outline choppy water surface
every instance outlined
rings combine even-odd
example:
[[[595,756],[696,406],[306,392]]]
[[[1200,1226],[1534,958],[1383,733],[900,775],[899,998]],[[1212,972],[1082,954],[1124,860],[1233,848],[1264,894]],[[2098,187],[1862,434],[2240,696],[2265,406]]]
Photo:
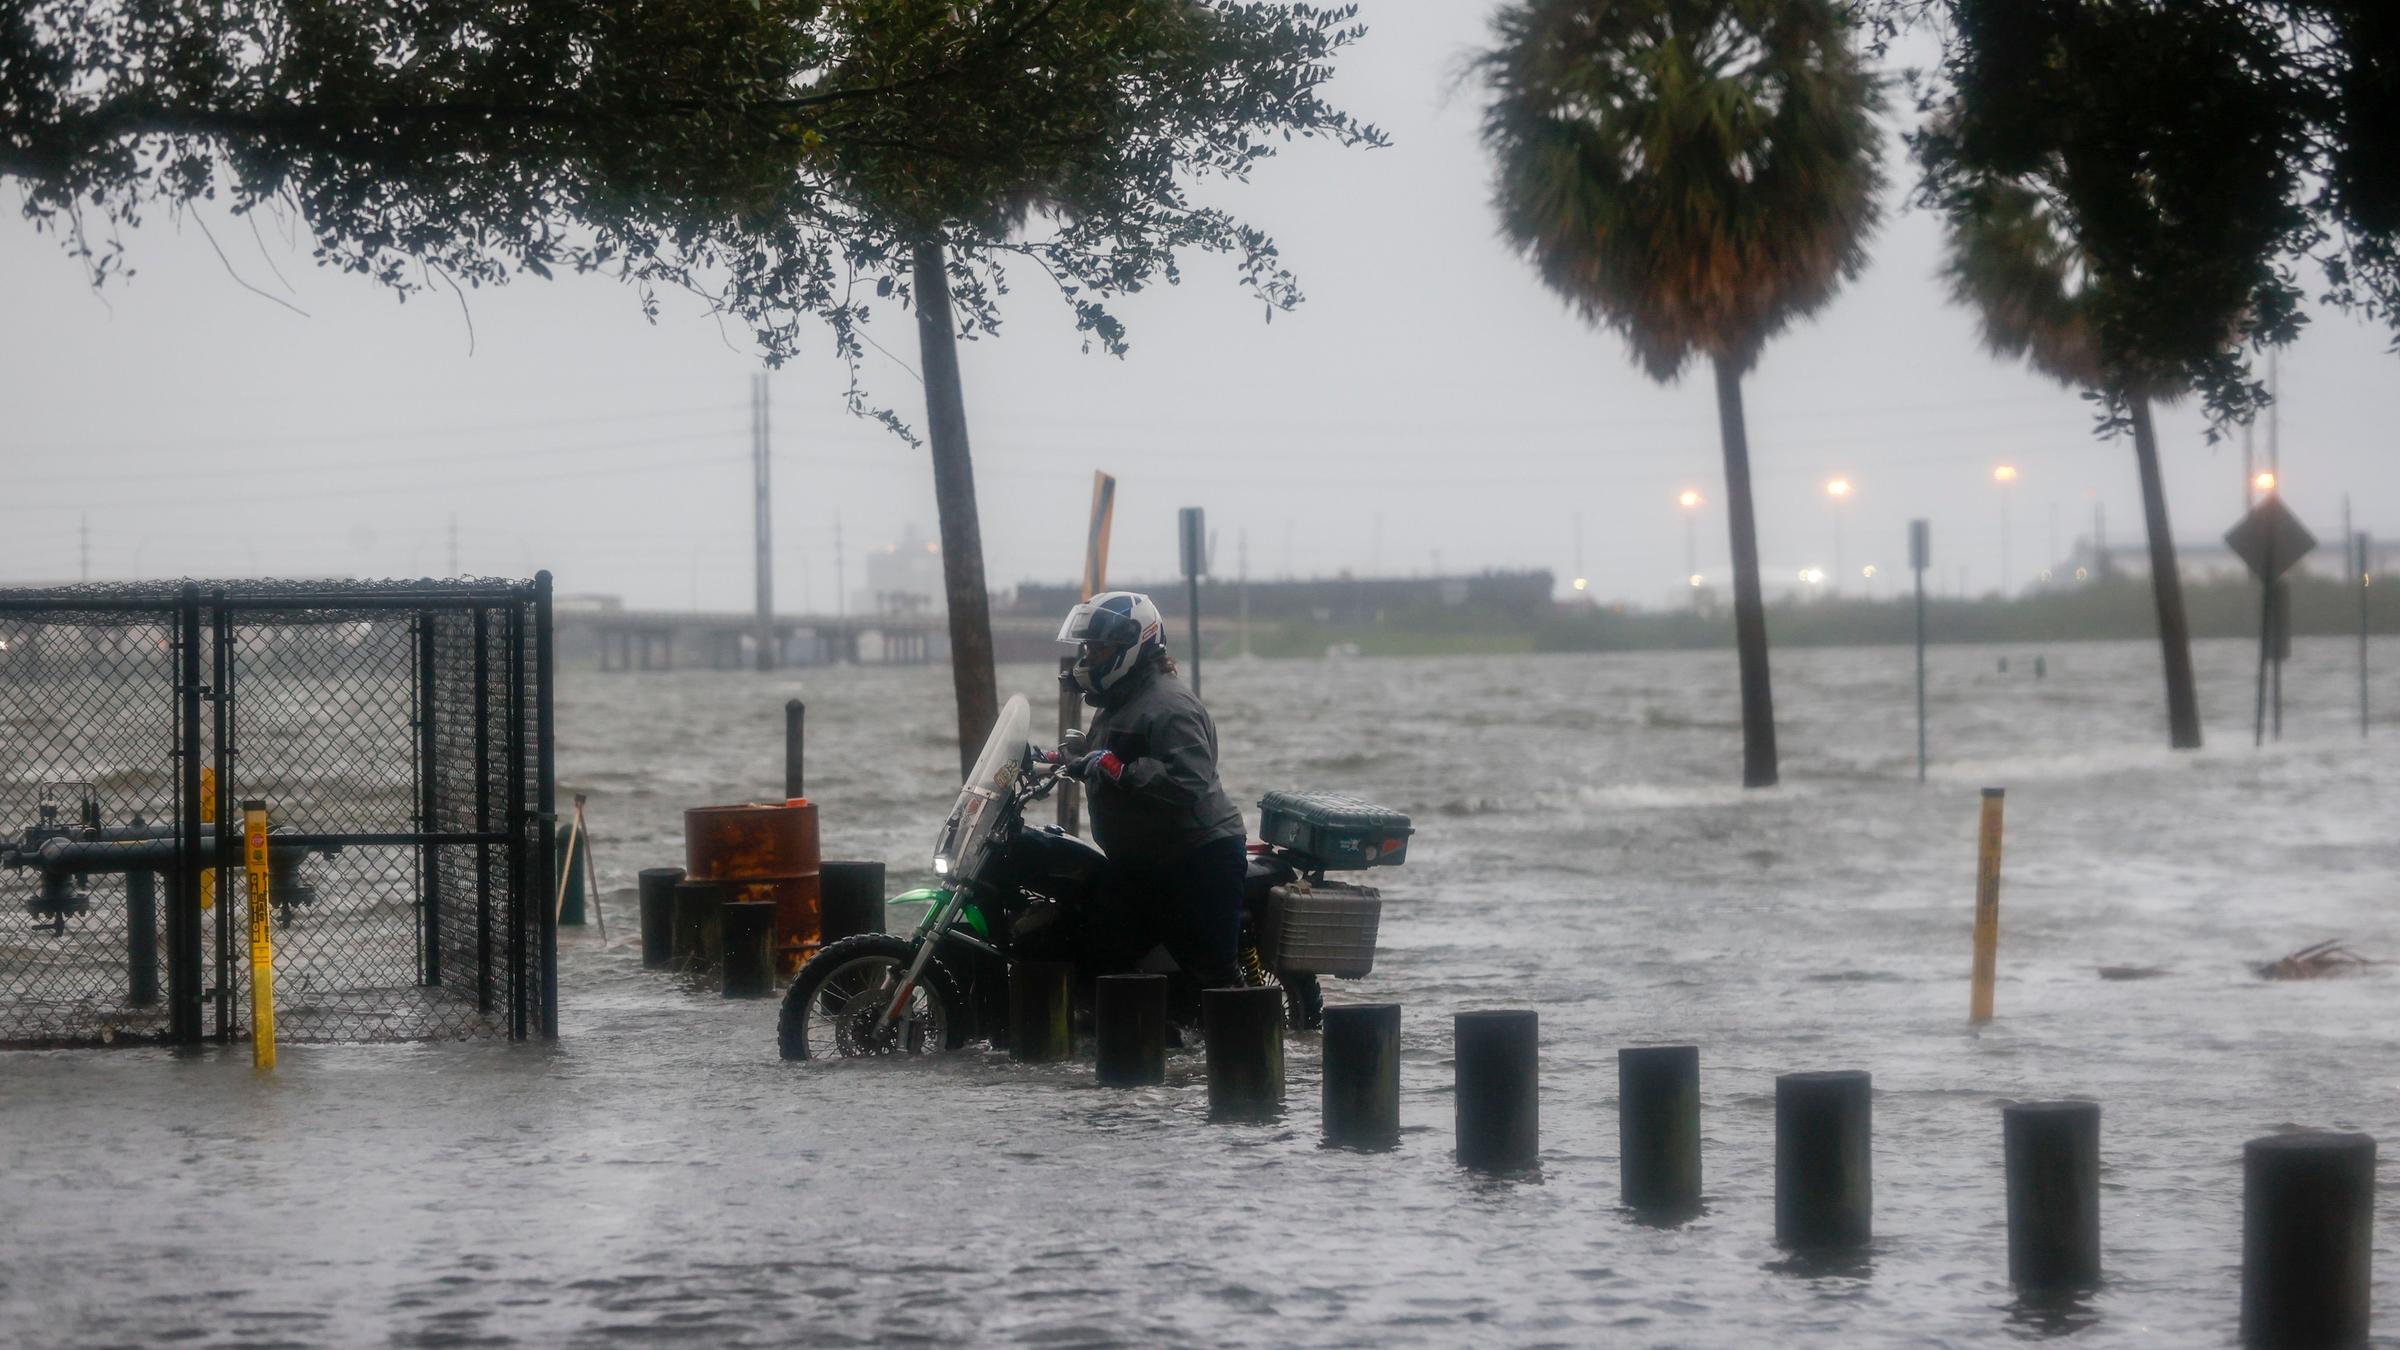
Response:
[[[1375,976],[1334,993],[1406,1004],[1405,1142],[1384,1157],[1318,1149],[1315,1045],[1294,1043],[1285,1123],[1208,1126],[1197,1056],[1180,1056],[1161,1090],[1097,1090],[1085,1066],[1024,1069],[982,1049],[928,1063],[780,1064],[769,1003],[731,1004],[640,971],[633,947],[632,871],[679,860],[679,808],[779,790],[781,700],[805,696],[828,856],[884,856],[910,885],[956,781],[946,670],[566,677],[560,701],[562,779],[591,794],[612,935],[566,938],[560,1044],[287,1049],[272,1081],[254,1079],[245,1053],[85,1052],[0,1056],[0,1344],[876,1344],[1010,1340],[1065,1345],[1926,1345],[2072,1334],[2080,1345],[2224,1345],[2236,1321],[2241,1141],[2290,1123],[2360,1129],[2400,1142],[2392,976],[2270,985],[2249,965],[2325,936],[2398,957],[2400,643],[2379,646],[2377,749],[2356,739],[2349,647],[2305,642],[2287,677],[2287,741],[2250,750],[2247,651],[2231,642],[2200,651],[2209,750],[2167,753],[2154,646],[2054,646],[2037,682],[2030,647],[1936,650],[1933,782],[1917,785],[1906,651],[1778,652],[1784,787],[1741,792],[1731,654],[1210,665],[1206,675],[1238,800],[1278,785],[1350,790],[1412,811],[1420,828],[1408,868],[1386,875],[1385,953]],[[2103,1100],[2108,1288],[2062,1318],[2017,1312],[2005,1284],[1998,1103],[2059,1094]],[[1835,1066],[1874,1071],[1877,1244],[1865,1266],[1831,1276],[1784,1269],[1771,1243],[1772,1075]],[[1708,1214],[1679,1230],[1642,1228],[1616,1211],[1614,1048],[1659,1039],[1703,1046]],[[1544,1150],[1539,1178],[1485,1181],[1452,1166],[1448,1014],[1514,1004],[1542,1012]],[[1965,1025],[1976,791],[2009,789],[1999,1021]],[[2383,1327],[2400,1332],[2393,1181],[2387,1166],[2377,1256]],[[2103,982],[2099,965],[2162,966],[2158,979]],[[1043,673],[1021,667],[1003,684],[1042,698]]]

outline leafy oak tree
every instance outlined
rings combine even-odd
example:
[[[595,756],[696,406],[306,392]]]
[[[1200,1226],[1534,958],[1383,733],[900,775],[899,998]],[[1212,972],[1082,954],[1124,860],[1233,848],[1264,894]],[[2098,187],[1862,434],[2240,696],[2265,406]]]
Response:
[[[1191,254],[1223,254],[1268,313],[1301,299],[1270,238],[1192,194],[1204,179],[1241,179],[1294,135],[1373,145],[1382,137],[1321,98],[1334,55],[1363,35],[1350,6],[1187,0],[534,0],[503,6],[468,0],[19,1],[0,11],[0,173],[20,185],[26,218],[59,236],[99,285],[130,269],[122,228],[165,209],[211,232],[229,218],[280,211],[311,235],[317,260],[410,296],[438,286],[454,292],[563,269],[623,278],[655,317],[662,293],[685,290],[748,328],[770,364],[798,355],[813,332],[852,368],[850,404],[915,439],[904,421],[863,392],[857,374],[876,312],[914,306],[922,341],[965,762],[995,715],[996,693],[955,340],[995,330],[1012,265],[1032,270],[1072,307],[1087,345],[1122,354],[1127,337],[1108,302],[1179,274]]]

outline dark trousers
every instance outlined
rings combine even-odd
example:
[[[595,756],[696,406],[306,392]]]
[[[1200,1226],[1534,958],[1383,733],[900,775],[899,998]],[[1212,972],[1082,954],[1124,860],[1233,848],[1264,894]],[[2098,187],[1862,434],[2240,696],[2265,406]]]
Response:
[[[1235,837],[1206,843],[1162,867],[1113,867],[1111,900],[1119,918],[1149,942],[1162,943],[1181,969],[1204,988],[1240,985],[1238,962],[1243,883],[1247,868],[1245,840]]]

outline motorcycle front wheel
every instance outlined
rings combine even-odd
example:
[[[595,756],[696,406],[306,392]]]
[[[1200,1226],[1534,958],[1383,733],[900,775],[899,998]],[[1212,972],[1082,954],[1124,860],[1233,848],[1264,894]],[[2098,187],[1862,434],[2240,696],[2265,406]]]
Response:
[[[784,1060],[916,1054],[960,1048],[968,1037],[967,1007],[950,971],[938,961],[929,962],[896,1019],[886,1021],[885,1014],[916,953],[908,940],[883,933],[845,938],[820,950],[799,972],[784,999],[778,1019],[779,1053]]]

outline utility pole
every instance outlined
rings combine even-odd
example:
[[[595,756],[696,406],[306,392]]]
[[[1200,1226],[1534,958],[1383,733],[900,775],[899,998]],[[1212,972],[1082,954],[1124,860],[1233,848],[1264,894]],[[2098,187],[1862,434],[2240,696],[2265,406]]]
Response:
[[[771,527],[769,388],[767,376],[762,371],[753,378],[753,438],[756,605],[756,669],[763,672],[776,668]]]
[[[1239,655],[1246,659],[1251,655],[1247,585],[1247,533],[1245,528],[1237,533],[1237,544],[1239,644]]]

